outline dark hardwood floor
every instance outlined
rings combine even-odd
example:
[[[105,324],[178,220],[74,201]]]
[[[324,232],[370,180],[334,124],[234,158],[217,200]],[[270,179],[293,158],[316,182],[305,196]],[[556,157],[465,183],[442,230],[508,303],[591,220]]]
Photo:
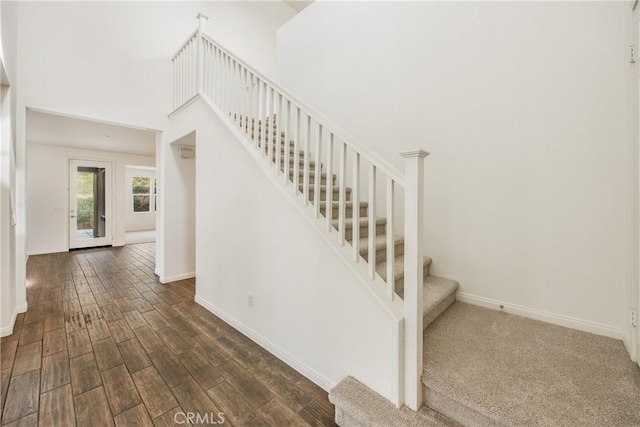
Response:
[[[154,274],[155,244],[139,244],[111,249],[98,249],[29,257],[27,273],[29,310],[18,316],[13,335],[0,339],[2,426],[159,426],[184,425],[190,412],[201,417],[191,419],[192,423],[211,424],[224,418],[224,425],[273,426],[334,425],[334,409],[327,397],[327,393],[252,341],[194,302],[195,284],[194,279],[163,285],[158,282]]]

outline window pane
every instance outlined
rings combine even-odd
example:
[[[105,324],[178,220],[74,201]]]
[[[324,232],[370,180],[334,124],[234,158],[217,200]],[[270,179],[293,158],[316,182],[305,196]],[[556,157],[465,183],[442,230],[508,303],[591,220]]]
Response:
[[[86,230],[94,228],[94,183],[95,173],[84,171],[77,171],[77,226],[78,230]]]
[[[150,177],[132,177],[132,190],[133,194],[150,194]]]
[[[150,196],[146,195],[134,195],[133,198],[133,211],[136,212],[149,212],[150,210]]]

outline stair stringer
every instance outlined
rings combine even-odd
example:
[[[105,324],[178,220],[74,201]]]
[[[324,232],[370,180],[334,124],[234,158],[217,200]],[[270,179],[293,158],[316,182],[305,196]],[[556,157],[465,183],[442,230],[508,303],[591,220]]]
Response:
[[[403,301],[396,296],[391,302],[386,295],[386,283],[378,277],[374,280],[369,279],[366,262],[360,258],[359,262],[354,262],[352,247],[347,244],[341,246],[338,232],[328,226],[326,219],[322,216],[317,217],[312,205],[305,206],[302,194],[294,194],[292,183],[285,185],[285,180],[283,174],[278,174],[273,166],[249,140],[243,132],[234,124],[211,102],[202,95],[197,95],[190,103],[170,115],[170,121],[184,114],[190,114],[190,107],[201,104],[207,107],[214,116],[210,120],[217,120],[235,137],[251,156],[261,172],[273,185],[296,209],[329,246],[342,262],[357,278],[361,287],[382,310],[392,324],[393,334],[392,342],[379,344],[385,347],[384,351],[391,352],[393,376],[392,383],[392,390],[376,390],[397,405],[401,404],[402,377]],[[251,328],[243,327],[243,321],[236,319],[238,324],[231,323],[243,332],[260,343],[293,366],[297,367],[286,354],[286,349],[276,348],[278,344],[271,346],[258,336],[252,335]],[[334,382],[329,378],[329,383],[321,381],[315,381],[326,389],[330,388],[344,377],[352,372],[345,371],[340,373],[339,377]],[[224,318],[226,314],[221,310],[215,311],[216,307],[202,305]],[[233,320],[233,313],[227,313],[227,319]],[[364,383],[368,382],[366,378],[359,377]],[[187,133],[190,129],[185,132],[176,132],[177,135]],[[200,281],[202,275],[197,271],[197,275]],[[198,262],[198,271],[203,263]],[[204,302],[202,298],[197,302]],[[340,294],[335,296],[340,299]],[[299,369],[302,373],[305,369]]]

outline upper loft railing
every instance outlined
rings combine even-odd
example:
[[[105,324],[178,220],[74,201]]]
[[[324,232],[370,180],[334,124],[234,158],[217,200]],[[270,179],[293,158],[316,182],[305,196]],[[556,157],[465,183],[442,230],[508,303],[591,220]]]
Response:
[[[386,161],[368,150],[354,138],[287,91],[202,32],[207,16],[198,13],[199,25],[173,56],[173,107],[176,112],[199,95],[221,112],[224,119],[239,128],[246,140],[294,193],[318,221],[324,221],[326,233],[337,237],[337,245],[345,249],[351,246],[348,256],[353,264],[359,266],[371,288],[378,291],[378,297],[401,306],[404,334],[400,347],[404,354],[403,384],[399,384],[401,401],[416,411],[421,404],[423,289],[423,255],[421,239],[423,231],[423,159],[429,154],[422,150],[414,150],[400,154],[406,159],[404,178]],[[396,259],[397,235],[404,236],[404,265],[397,266],[391,261]],[[396,293],[397,267],[404,271],[403,302]],[[360,217],[361,206],[367,206],[367,217]],[[386,232],[380,235],[380,227],[384,227]],[[403,211],[403,216],[396,215],[397,210]],[[334,186],[334,173],[338,181]]]

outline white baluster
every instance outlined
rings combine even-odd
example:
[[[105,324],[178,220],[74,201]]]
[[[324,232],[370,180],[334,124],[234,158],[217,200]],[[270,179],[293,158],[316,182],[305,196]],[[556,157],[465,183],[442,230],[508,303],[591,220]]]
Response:
[[[249,71],[242,65],[242,77],[243,75],[242,84],[242,88],[243,110],[243,131],[248,134],[248,122],[249,110],[248,93],[248,89]]]
[[[423,225],[423,201],[424,159],[429,153],[422,150],[414,150],[401,153],[405,160],[405,218],[404,225],[405,229],[404,270],[404,296],[405,366],[405,403],[410,409],[417,411],[422,403],[422,392],[421,375],[423,367],[423,252],[422,247]]]
[[[359,234],[360,228],[359,213],[359,209],[352,208],[352,244],[354,261],[358,263],[360,259],[359,250]],[[354,207],[359,204],[359,187],[360,165],[360,154],[354,151],[353,160],[353,172],[352,204]]]
[[[178,107],[182,105],[184,98],[185,83],[184,64],[184,58],[185,58],[183,49],[181,49],[178,56],[179,60],[178,64],[179,82],[179,88]]]
[[[214,49],[215,71],[215,75],[213,84],[216,103],[220,108],[224,113],[224,102],[222,96],[223,94],[221,89],[222,67],[222,63],[220,51],[217,47]]]
[[[314,206],[316,218],[320,218],[320,204],[321,174],[321,170],[320,163],[321,165],[322,145],[323,129],[322,125],[318,123],[318,132],[316,148],[315,159],[314,184]],[[328,185],[326,185],[326,195],[325,200],[328,200],[330,192],[332,194],[332,188]]]
[[[325,204],[325,216],[327,220],[327,231],[330,232],[332,231],[333,204],[333,181],[332,177],[333,173],[333,158],[334,138],[334,134],[330,133],[327,149],[327,156],[326,179],[325,181],[327,188],[331,188],[331,191],[327,193]]]
[[[306,118],[305,136],[303,142],[303,154],[304,158],[303,169],[303,184],[304,204],[306,207],[309,203],[309,198],[310,184],[309,180],[310,158],[310,148],[311,126],[311,119],[307,113]]]
[[[269,115],[267,123],[269,126],[269,130],[268,134],[269,138],[269,161],[273,164],[273,159],[276,154],[275,146],[276,142],[273,138],[274,128],[273,117],[275,113],[275,106],[274,108],[276,90],[269,86]]]
[[[261,142],[262,140],[261,148],[262,154],[268,157],[268,151],[267,142],[268,144],[266,118],[268,114],[268,87],[266,83],[267,82],[263,82],[263,98],[261,101],[261,105],[263,109],[263,112],[261,116]]]
[[[395,283],[394,279],[395,275],[395,244],[393,228],[395,217],[395,193],[394,182],[392,178],[387,177],[387,216],[386,241],[387,245],[386,249],[387,283],[387,292],[389,300],[393,300],[395,295]]]
[[[370,163],[369,174],[369,213],[368,218],[369,222],[368,226],[368,259],[369,275],[372,280],[375,279],[376,249],[375,245],[376,241],[376,166]]]
[[[245,88],[246,86],[244,72],[244,68],[241,63],[237,63],[238,75],[238,86],[237,90],[238,104],[238,115],[239,119],[238,124],[241,130],[244,131],[244,122],[246,115],[244,110],[245,106]]]
[[[196,66],[197,78],[196,89],[194,95],[197,93],[204,93],[204,89],[205,69],[203,41],[203,37],[202,32],[204,28],[205,23],[209,18],[205,15],[199,12],[197,16],[198,22],[198,29],[195,37],[196,39]]]
[[[254,75],[251,83],[252,85],[252,116],[253,114],[252,128],[251,132],[254,145],[257,149],[259,144],[257,131],[259,126],[258,124],[260,116],[259,111],[259,83],[260,81],[257,75]]]
[[[277,96],[275,100],[276,107],[275,111],[274,120],[275,120],[274,127],[276,131],[276,163],[276,174],[279,175],[281,171],[280,170],[280,166],[282,157],[282,153],[283,149],[281,131],[282,133],[282,111],[283,107],[282,104],[283,98],[281,94],[277,92]]]
[[[345,143],[341,141],[340,143],[339,158],[339,197],[338,195],[339,208],[338,215],[339,213],[338,227],[340,235],[340,240],[341,246],[345,246],[346,238],[345,222],[346,216],[345,208],[346,204],[345,202],[346,192],[347,162],[347,147]]]
[[[299,162],[300,158],[299,153],[299,146],[301,135],[301,113],[300,109],[296,107],[296,114],[294,120],[295,129],[294,148],[293,160],[292,161],[293,166],[294,194],[298,194],[299,190],[299,179],[300,169]]]
[[[290,178],[290,152],[291,148],[289,136],[290,134],[290,121],[291,107],[291,103],[287,98],[286,103],[286,107],[284,113],[283,121],[284,131],[284,146],[285,144],[283,169],[285,184],[289,186]]]
[[[271,141],[271,127],[269,122],[269,118],[271,115],[271,89],[267,83],[265,83],[264,100],[265,102],[264,107],[265,117],[263,118],[264,122],[264,137],[267,159],[267,161],[271,162],[271,147],[273,144]]]

